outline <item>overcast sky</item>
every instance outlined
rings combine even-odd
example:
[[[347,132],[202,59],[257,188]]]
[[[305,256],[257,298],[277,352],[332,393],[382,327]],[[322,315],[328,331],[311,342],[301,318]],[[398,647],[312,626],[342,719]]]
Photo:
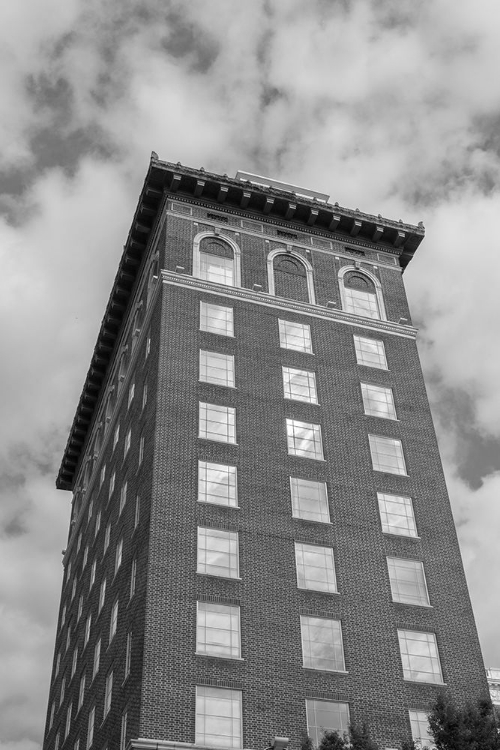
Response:
[[[500,7],[495,0],[187,0],[21,0],[0,4],[0,238],[1,392],[4,398],[0,434],[0,750],[36,750],[42,741],[61,579],[61,554],[66,542],[71,494],[55,490],[54,482],[122,248],[153,149],[163,159],[234,176],[239,168],[325,192],[342,205],[410,222],[424,221],[427,235],[405,275],[449,487],[486,665],[500,667],[500,587],[498,542],[500,522],[500,356],[498,335],[500,256],[497,236],[500,163]]]

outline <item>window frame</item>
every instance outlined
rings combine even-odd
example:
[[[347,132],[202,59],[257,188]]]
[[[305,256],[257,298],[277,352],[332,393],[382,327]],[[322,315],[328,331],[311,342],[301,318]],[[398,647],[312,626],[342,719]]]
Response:
[[[378,370],[388,371],[388,365],[385,344],[384,340],[366,337],[353,334],[353,338],[355,350],[356,362],[358,366],[370,367]],[[378,361],[383,364],[373,364],[373,362],[364,361],[360,361],[362,358],[362,342],[368,342],[366,341],[376,343],[377,347],[380,351],[381,346],[381,356],[379,351],[378,354]]]
[[[199,404],[199,420],[198,438],[214,442],[237,445],[236,418],[236,408],[231,406],[216,404],[200,401]],[[219,424],[225,426],[225,433],[211,432],[209,426],[211,424]],[[212,415],[217,414],[224,414],[225,412],[226,417],[225,421],[216,421]],[[205,430],[203,435],[202,425],[205,425]],[[221,438],[225,434],[227,439]]]
[[[288,366],[282,365],[282,376],[284,399],[289,400],[318,405],[318,394],[316,376],[316,372],[311,370],[306,370]],[[305,397],[293,391],[294,383],[293,378],[302,377],[306,382],[307,386],[298,386],[306,389],[309,395]]]
[[[215,462],[198,459],[198,474],[197,501],[204,504],[215,505],[219,505],[230,508],[238,508],[238,474],[236,466],[228,464],[222,464]],[[220,483],[210,479],[210,473],[215,474],[215,472],[222,473],[228,480]],[[209,492],[209,487],[214,485],[225,488],[225,494],[218,495]],[[228,502],[216,502],[207,498],[226,498]]]
[[[278,318],[278,328],[280,347],[288,350],[297,351],[308,354],[314,354],[312,342],[311,328],[310,324]],[[292,326],[299,327],[304,330],[304,334],[302,337],[304,342],[304,346],[290,346],[291,333],[287,330],[287,326]],[[294,339],[299,340],[300,336],[293,336]]]
[[[234,308],[216,304],[200,300],[200,307],[199,330],[205,332],[213,333],[219,335],[230,338],[234,338]],[[218,328],[216,326],[208,327],[208,320],[218,320],[218,318],[210,317],[208,308],[217,308],[226,311],[230,311],[230,316],[225,311],[225,326]]]
[[[388,573],[391,590],[392,601],[395,602],[412,606],[431,607],[430,603],[424,565],[423,561],[407,558],[403,558],[391,556],[386,557],[388,569]],[[416,575],[413,584],[418,591],[419,596],[412,597],[419,600],[412,600],[408,595],[406,598],[398,592],[398,585],[405,584],[397,575],[396,564],[400,564],[399,567],[405,567],[405,563],[414,565]]]
[[[193,277],[209,283],[215,283],[219,284],[221,282],[215,282],[201,277],[201,255],[203,251],[200,248],[202,240],[210,237],[223,242],[229,245],[233,252],[233,284],[220,284],[223,286],[228,286],[233,288],[237,288],[241,287],[241,251],[237,243],[229,236],[222,232],[206,231],[201,231],[195,237],[193,243]],[[214,257],[222,257],[220,256],[214,255]],[[205,254],[210,256],[210,253]]]
[[[289,247],[279,247],[267,254],[267,273],[269,294],[277,297],[275,289],[276,287],[274,275],[274,259],[280,255],[287,257],[292,257],[303,265],[306,272],[306,279],[308,294],[308,304],[316,304],[313,269],[309,261],[300,254]]]
[[[307,615],[300,615],[300,622],[303,664],[303,668],[320,671],[331,672],[346,673],[343,640],[342,625],[341,620],[329,617],[319,617]],[[341,663],[342,667],[328,668],[323,666],[319,666],[320,657],[313,655],[310,648],[306,648],[306,644],[313,644],[325,643],[334,653],[334,657],[328,661]],[[306,639],[306,632],[304,626],[311,627],[322,627],[313,623],[327,622],[333,625],[330,630],[333,636],[332,642],[324,641],[320,641],[317,637]],[[336,636],[339,636],[338,642],[335,641]]]
[[[236,531],[231,531],[227,529],[219,529],[211,527],[197,526],[197,573],[201,575],[209,575],[219,578],[236,580],[240,580],[239,559],[239,533]],[[209,564],[207,560],[203,561],[203,552],[207,559],[209,552],[223,559],[227,557],[228,565],[216,564]],[[210,538],[215,539],[226,539],[227,549],[222,550],[215,548],[210,548],[207,543]],[[227,574],[215,572],[209,568],[226,570]],[[212,538],[207,532],[212,532]],[[205,544],[201,544],[202,540],[205,540]]]
[[[197,686],[195,698],[195,744],[222,749],[238,750],[243,747],[242,702],[242,691],[205,685]],[[211,735],[199,726],[208,717],[213,719],[221,715],[213,713],[209,714],[206,710],[207,699],[214,705],[216,700],[231,700],[230,718],[226,721],[231,722],[231,732],[224,735]],[[226,737],[231,739],[228,743],[224,741]],[[223,715],[227,717],[227,712]]]
[[[338,594],[334,552],[333,548],[322,545],[295,541],[295,559],[297,583],[297,587],[302,590],[313,591],[319,592],[325,594]],[[305,554],[313,550],[317,550],[322,552],[325,565],[323,566],[326,572],[324,588],[306,584],[320,579],[313,578],[310,574],[322,567],[318,565],[308,566],[305,561]],[[331,569],[327,566],[331,560]]]
[[[368,436],[369,447],[373,470],[378,472],[385,473],[397,476],[408,476],[405,456],[403,447],[403,443],[401,439],[382,435],[377,435],[370,433]],[[390,456],[390,454],[379,451],[374,452],[373,447],[377,445],[377,441],[387,444],[391,442],[395,445],[399,445],[400,449],[400,455],[398,456],[396,450],[393,457],[395,458],[397,463],[403,468],[403,471],[391,471],[390,465],[380,466],[375,466],[375,456]]]
[[[306,698],[306,715],[307,731],[308,735],[312,740],[315,747],[319,745],[324,732],[332,731],[336,731],[342,734],[348,731],[350,720],[350,715],[349,704],[344,701],[340,701],[324,699],[310,698]],[[312,724],[310,721],[310,714],[314,712],[315,715],[317,711],[316,705],[321,703],[331,705],[337,705],[346,707],[347,719],[345,726],[342,726],[342,721],[340,727],[329,727],[316,723]],[[311,705],[311,710],[309,705],[315,703],[314,707]],[[319,730],[321,730],[321,734],[320,736]]]
[[[444,681],[436,634],[432,632],[424,631],[415,631],[402,628],[398,628],[397,632],[403,673],[403,677],[405,681],[416,682],[425,684],[444,685]],[[427,645],[432,643],[434,650],[434,655],[411,654],[408,650],[404,651],[403,647],[410,639],[416,642],[420,639],[415,638],[411,639],[407,638],[407,635],[416,636],[427,636]],[[425,658],[429,659],[431,663],[435,663],[439,670],[425,671],[422,669],[412,669],[411,664],[411,656],[418,658],[420,662]],[[434,680],[414,678],[415,673],[426,677],[433,675],[439,678]],[[424,643],[423,638],[419,642]],[[429,652],[433,649],[429,648]]]
[[[393,421],[399,421],[397,416],[393,388],[389,386],[384,386],[377,384],[360,381],[360,387],[364,411],[365,416],[371,416],[377,418],[385,419]],[[373,392],[383,392],[386,397],[385,403],[388,405],[387,413],[382,413],[371,406],[374,402],[384,403],[383,399],[373,399]]]
[[[219,602],[203,601],[198,600],[196,612],[196,654],[216,658],[232,659],[241,660],[241,636],[240,605],[223,604]],[[229,627],[222,627],[221,622],[214,625],[207,625],[207,617],[203,620],[203,613],[212,615],[212,619],[216,618],[217,613],[229,623]],[[210,641],[210,631],[223,631],[227,641],[218,643]]]
[[[235,358],[233,354],[215,352],[200,348],[199,353],[199,382],[201,382],[228,388],[235,388]],[[210,379],[208,373],[209,370],[215,371],[219,370],[225,373],[225,383],[223,378],[214,378]],[[213,362],[219,360],[224,362],[225,366],[221,367],[217,367]],[[212,363],[209,362],[212,357]]]
[[[290,493],[292,508],[292,517],[302,520],[309,521],[316,523],[324,523],[331,524],[330,510],[329,505],[327,483],[322,481],[313,480],[290,476]],[[300,503],[301,499],[299,489],[299,485],[317,485],[319,488],[324,487],[324,498],[321,498],[321,490],[318,491],[319,503],[324,502],[326,513],[320,508],[318,515],[324,517],[316,518],[309,517],[300,513]],[[301,501],[305,501],[304,496]]]
[[[377,277],[365,268],[358,268],[353,265],[346,265],[339,270],[338,277],[341,299],[342,311],[350,315],[354,315],[371,320],[380,320],[385,321],[387,319],[381,284]],[[379,316],[375,318],[364,316],[359,316],[355,313],[350,312],[347,308],[347,303],[346,288],[344,284],[344,276],[350,272],[355,272],[362,276],[366,276],[373,284],[375,289],[374,295],[376,299],[378,308]]]
[[[322,435],[322,429],[320,424],[305,422],[296,419],[286,418],[285,422],[286,428],[287,450],[289,455],[305,459],[324,461],[324,455]],[[307,438],[297,436],[297,429],[309,430],[313,433],[312,442],[313,447],[319,445],[320,451],[303,450],[299,451],[295,444],[303,441]],[[314,453],[313,456],[308,454]]]

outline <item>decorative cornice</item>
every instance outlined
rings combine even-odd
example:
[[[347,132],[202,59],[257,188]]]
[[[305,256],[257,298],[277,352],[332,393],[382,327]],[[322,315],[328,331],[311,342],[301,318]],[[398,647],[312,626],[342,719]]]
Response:
[[[200,291],[228,298],[237,299],[277,309],[329,320],[355,327],[411,339],[416,339],[417,329],[412,326],[392,322],[366,318],[332,308],[328,308],[273,296],[268,293],[241,288],[227,286],[170,271],[162,270],[161,275],[163,283]]]

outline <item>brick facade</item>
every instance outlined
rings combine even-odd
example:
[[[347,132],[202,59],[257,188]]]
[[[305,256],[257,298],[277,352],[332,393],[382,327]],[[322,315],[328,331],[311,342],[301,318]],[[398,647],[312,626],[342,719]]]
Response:
[[[118,394],[111,417],[104,425],[105,440],[94,456],[88,484],[79,496],[83,459],[75,472],[76,504],[66,555],[61,610],[66,605],[66,621],[57,634],[54,667],[61,651],[59,673],[52,678],[44,748],[53,750],[59,732],[59,747],[86,747],[89,710],[97,706],[93,747],[119,749],[123,714],[127,716],[125,739],[195,743],[195,686],[213,686],[242,691],[243,748],[265,748],[274,735],[288,736],[295,750],[307,730],[305,699],[347,702],[352,722],[367,721],[380,747],[397,747],[410,736],[409,710],[425,710],[442,686],[403,679],[397,629],[435,633],[445,686],[460,704],[487,691],[481,656],[399,264],[404,249],[288,223],[223,206],[192,195],[170,195],[167,187],[138,271],[83,449],[87,453],[111,383]],[[209,602],[240,606],[241,660],[196,654],[196,602]],[[193,279],[193,245],[201,232],[228,238],[241,250],[241,288]],[[300,616],[331,618],[341,622],[346,671],[303,668]],[[239,579],[231,579],[197,573],[197,527],[239,532]],[[369,274],[382,290],[387,322],[343,313],[339,271],[347,266]],[[334,549],[337,594],[297,588],[295,541]],[[431,607],[392,602],[386,557],[423,561]],[[198,460],[237,466],[238,508],[197,502]],[[331,524],[292,517],[290,477],[326,482]],[[418,537],[383,534],[376,492],[412,497]],[[236,444],[198,438],[199,402],[236,408]],[[312,460],[287,453],[286,418],[321,425],[324,460]],[[372,470],[368,434],[402,440],[407,476]],[[235,356],[235,389],[199,381],[199,350]],[[319,403],[283,399],[282,366],[315,372]],[[397,420],[364,415],[360,382],[392,388]],[[282,262],[276,277],[276,296],[269,295],[267,256],[280,248],[303,260],[312,271],[315,305],[308,298],[305,275]],[[200,301],[233,308],[234,337],[200,330]],[[278,319],[310,325],[313,354],[280,347]],[[383,341],[389,369],[357,365],[353,335]],[[111,669],[114,675],[111,711],[103,717],[105,681]],[[118,631],[108,646],[111,608],[119,600]],[[102,637],[100,669],[92,681],[92,658],[97,640]],[[79,678],[87,674],[84,705],[77,711]],[[116,544],[123,538],[123,560],[114,574]],[[132,637],[130,675],[125,674],[127,635]],[[69,703],[74,705],[69,736],[63,741]],[[107,577],[106,602],[98,613],[99,590]],[[119,375],[117,360],[125,350],[127,373]],[[70,677],[74,646],[79,646],[76,674]],[[92,615],[89,643],[84,647],[85,620]],[[139,309],[142,327],[134,335],[132,320]],[[130,577],[136,565],[135,594],[130,598]],[[120,493],[127,482],[127,499],[120,514]],[[132,444],[124,458],[124,442],[130,427]],[[96,579],[89,592],[90,570],[96,560]],[[110,528],[109,549],[103,552],[107,524]],[[63,675],[66,679],[65,697],[59,706]],[[95,535],[96,514],[101,513],[100,531]],[[108,493],[112,474],[116,476],[114,493]],[[77,623],[79,596],[84,608]],[[54,719],[50,727],[51,703],[55,702]],[[73,634],[66,652],[68,626]],[[113,448],[116,425],[120,434]]]

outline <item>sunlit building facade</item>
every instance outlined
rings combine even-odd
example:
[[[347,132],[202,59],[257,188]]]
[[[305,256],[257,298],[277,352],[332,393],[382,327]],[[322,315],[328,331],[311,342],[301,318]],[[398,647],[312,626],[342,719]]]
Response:
[[[326,728],[345,731],[350,723],[367,722],[380,748],[399,748],[402,740],[427,736],[426,710],[440,690],[447,689],[459,704],[488,690],[455,531],[401,274],[423,239],[424,229],[330,204],[328,196],[241,172],[232,178],[164,162],[153,155],[104,316],[59,473],[57,487],[74,492],[45,734],[45,750],[124,750],[128,748],[266,748],[274,736],[288,737],[290,749],[297,750],[308,734],[316,746]]]

